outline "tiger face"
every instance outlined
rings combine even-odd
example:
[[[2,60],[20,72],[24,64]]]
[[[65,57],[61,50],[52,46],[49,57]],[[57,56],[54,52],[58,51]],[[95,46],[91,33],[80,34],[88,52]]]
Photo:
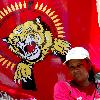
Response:
[[[61,40],[57,38],[53,38],[53,34],[44,27],[39,19],[40,18],[36,18],[36,20],[32,21],[28,21],[24,23],[17,26],[16,27],[13,31],[13,32],[9,34],[9,36],[5,39],[2,40],[6,42],[7,42],[8,45],[10,50],[21,58],[21,62],[18,63],[17,68],[15,72],[15,73],[14,77],[15,83],[17,79],[20,84],[20,80],[23,80],[25,83],[27,79],[30,79],[31,81],[31,74],[32,74],[31,72],[33,67],[33,63],[34,64],[39,61],[43,59],[50,49],[53,53],[59,54],[59,53],[63,55],[68,51],[70,46],[68,42],[63,40]]]
[[[52,43],[52,37],[50,31],[48,31],[44,30],[44,29],[41,23],[39,23],[39,18],[37,22],[36,20],[34,21],[28,21],[23,24],[18,25],[9,36],[6,40],[6,41],[9,45],[9,48],[15,53],[23,59],[30,61],[33,61],[39,58],[42,58],[40,57],[41,55],[43,59],[43,54],[44,56],[47,52],[49,48],[50,45],[51,47]]]

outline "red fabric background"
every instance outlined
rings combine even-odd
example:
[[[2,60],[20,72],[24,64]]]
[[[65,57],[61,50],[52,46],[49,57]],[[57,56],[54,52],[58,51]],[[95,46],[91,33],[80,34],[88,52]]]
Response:
[[[100,58],[99,53],[100,55],[100,44],[99,39],[100,41],[100,35],[99,33],[100,29],[99,29],[97,20],[96,1],[94,0],[34,0],[34,3],[39,2],[39,4],[44,3],[44,5],[48,5],[48,8],[51,8],[56,11],[56,15],[57,13],[63,24],[65,33],[64,35],[66,36],[65,39],[66,40],[70,42],[72,47],[78,46],[82,46],[89,50],[91,59],[93,63],[95,66],[95,72],[99,72],[100,68],[99,66],[100,66],[99,60]],[[32,92],[36,97],[39,100],[53,100],[53,88],[54,84],[58,81],[58,77],[57,74],[59,73],[63,73],[65,76],[65,78],[69,79],[70,77],[67,70],[66,71],[66,67],[62,65],[62,63],[59,57],[54,56],[50,54],[45,57],[44,61],[38,62],[40,63],[35,64],[34,71],[34,72],[36,83],[38,90],[37,92]],[[2,22],[5,21],[4,23],[0,24],[0,53],[1,53],[11,60],[17,63],[20,61],[20,58],[19,58],[9,50],[7,45],[6,44],[2,42],[2,38],[3,38],[9,35],[9,34],[13,29],[14,27],[22,22],[26,22],[25,21],[33,18],[34,19],[38,14],[36,15],[32,14],[32,12],[28,12],[21,14],[21,19],[19,22],[17,18],[19,18],[18,15],[14,15],[14,17],[10,18],[9,19],[9,20],[4,19]],[[9,83],[13,84],[13,87],[20,87],[21,89],[20,85],[14,83],[13,80],[14,71],[12,71],[6,68],[1,66],[0,70],[2,75],[3,74],[8,76],[1,76],[5,79],[8,77],[9,80],[3,80],[0,75],[1,82],[9,86],[11,86],[7,83]],[[0,9],[7,6],[7,5],[14,4],[15,1],[17,2],[22,1],[24,0],[0,0]],[[57,36],[56,30],[54,26],[53,28],[52,26],[50,23],[52,22],[44,17],[43,16],[43,20],[46,20],[46,22],[50,27],[51,25],[51,29],[55,37]],[[28,0],[26,1],[28,2],[30,0]],[[31,17],[27,17],[27,15],[29,16]],[[64,77],[62,76],[61,76],[62,78]]]

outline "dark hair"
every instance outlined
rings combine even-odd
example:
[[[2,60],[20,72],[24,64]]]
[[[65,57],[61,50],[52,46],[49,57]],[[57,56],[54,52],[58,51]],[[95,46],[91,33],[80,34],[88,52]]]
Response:
[[[89,78],[88,79],[89,81],[94,83],[97,89],[97,85],[95,81],[95,75],[93,69],[93,65],[91,61],[89,60],[91,59],[86,58],[86,62],[88,63],[90,67],[89,74]]]
[[[97,83],[96,85],[95,80],[94,74],[95,75],[92,67],[90,71],[89,69],[89,76],[88,80],[94,83],[97,88]]]

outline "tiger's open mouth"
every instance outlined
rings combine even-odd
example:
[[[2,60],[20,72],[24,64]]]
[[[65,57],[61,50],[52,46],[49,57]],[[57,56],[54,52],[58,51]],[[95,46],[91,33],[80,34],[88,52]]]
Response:
[[[33,60],[39,57],[40,53],[40,50],[38,46],[36,45],[34,49],[30,46],[32,48],[26,52],[25,51],[25,55],[26,59],[31,60]],[[28,46],[29,48],[29,45]],[[27,46],[26,45],[26,47],[27,47]]]
[[[21,41],[17,42],[17,48],[18,48],[20,52],[19,55],[23,58],[28,60],[32,60],[37,59],[40,55],[41,50],[40,50],[39,46],[35,43],[34,38],[32,36],[28,36],[26,40],[23,42],[19,42]]]
[[[33,42],[29,45],[26,45],[24,49],[27,53],[31,53],[35,50],[36,44],[37,43]]]

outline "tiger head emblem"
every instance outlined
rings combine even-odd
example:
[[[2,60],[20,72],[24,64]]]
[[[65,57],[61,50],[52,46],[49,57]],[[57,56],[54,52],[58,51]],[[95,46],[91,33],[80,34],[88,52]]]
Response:
[[[19,56],[22,60],[20,63],[18,63],[14,78],[14,80],[18,80],[19,81],[21,80],[26,81],[27,78],[31,79],[31,71],[33,64],[41,60],[43,60],[43,59],[48,52],[48,50],[51,50],[53,52],[59,53],[63,55],[67,52],[70,46],[70,44],[66,41],[59,39],[55,38],[54,40],[53,35],[46,27],[45,29],[41,22],[39,18],[37,18],[33,21],[28,21],[24,23],[19,25],[14,29],[12,33],[9,34],[9,36],[2,40],[6,42],[7,42],[8,46],[9,44],[9,49],[14,53]]]

